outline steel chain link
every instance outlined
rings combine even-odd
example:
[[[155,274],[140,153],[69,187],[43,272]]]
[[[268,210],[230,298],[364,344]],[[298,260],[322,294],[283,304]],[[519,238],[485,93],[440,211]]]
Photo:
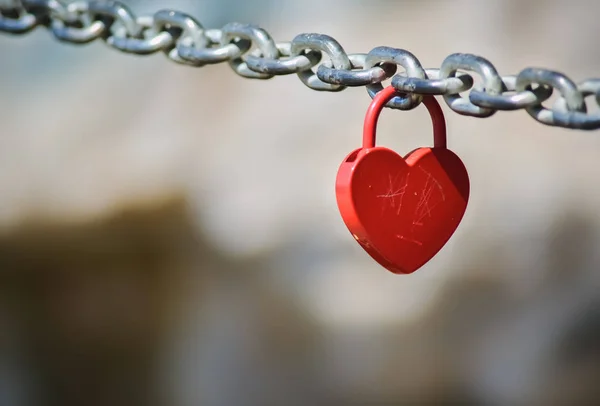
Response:
[[[206,29],[192,16],[173,10],[160,10],[152,16],[137,17],[128,7],[117,1],[78,1],[68,4],[60,0],[12,0],[8,4],[0,3],[0,31],[12,34],[25,34],[40,26],[46,27],[58,40],[74,44],[84,44],[101,39],[109,46],[123,52],[140,55],[162,52],[172,61],[196,67],[227,62],[238,75],[248,78],[267,79],[281,75],[296,74],[307,87],[320,91],[341,91],[348,87],[365,86],[369,95],[373,98],[382,88],[382,82],[389,79],[400,94],[388,103],[387,107],[404,110],[413,109],[421,103],[423,94],[441,95],[452,110],[462,115],[477,117],[488,117],[500,110],[506,111],[524,109],[537,121],[547,125],[573,129],[591,130],[600,128],[600,113],[588,114],[585,100],[589,97],[597,110],[600,105],[600,79],[589,79],[577,84],[561,73],[539,68],[526,68],[517,75],[501,76],[489,61],[479,56],[470,54],[452,54],[445,59],[439,69],[425,69],[413,54],[405,50],[387,47],[376,47],[368,53],[348,54],[335,39],[323,34],[300,34],[290,42],[275,42],[268,32],[256,26],[237,23],[229,23],[221,29]],[[551,97],[555,89],[560,95],[553,106],[549,109],[541,104]],[[482,80],[482,85],[476,84],[472,73],[476,73]]]

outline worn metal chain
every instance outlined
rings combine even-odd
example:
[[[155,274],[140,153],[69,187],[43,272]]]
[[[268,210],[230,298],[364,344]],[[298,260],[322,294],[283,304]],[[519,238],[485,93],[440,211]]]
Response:
[[[577,84],[562,73],[540,68],[526,68],[516,75],[501,76],[489,61],[479,56],[459,53],[448,56],[439,69],[425,69],[414,55],[406,50],[382,46],[376,48],[365,54],[348,54],[334,38],[320,34],[300,34],[290,42],[275,42],[268,32],[254,25],[231,23],[219,29],[206,29],[192,16],[173,10],[161,10],[150,16],[137,16],[125,5],[116,1],[78,1],[69,3],[59,0],[11,0],[9,4],[0,5],[0,31],[13,34],[25,34],[40,26],[46,27],[58,40],[74,44],[86,44],[101,38],[108,46],[123,52],[141,55],[163,52],[171,61],[196,67],[227,62],[239,76],[248,78],[267,79],[281,75],[296,74],[307,87],[320,91],[341,91],[348,87],[365,86],[369,95],[373,98],[382,88],[382,82],[391,78],[391,83],[400,93],[388,103],[387,107],[403,110],[413,109],[422,102],[422,95],[441,95],[452,110],[462,115],[487,118],[500,110],[504,111],[524,109],[536,120],[547,125],[574,129],[591,130],[600,128],[600,114],[588,113],[585,99],[591,96],[597,110],[600,105],[600,79],[589,79]],[[560,94],[550,109],[541,104],[549,99],[555,90]],[[479,75],[482,83],[476,84],[473,74]]]

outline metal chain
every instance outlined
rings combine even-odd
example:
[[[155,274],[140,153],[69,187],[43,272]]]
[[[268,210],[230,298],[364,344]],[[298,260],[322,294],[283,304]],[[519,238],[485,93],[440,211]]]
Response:
[[[448,56],[439,69],[425,69],[414,55],[406,50],[380,46],[365,54],[347,54],[343,47],[332,37],[320,34],[300,34],[290,42],[278,43],[263,29],[252,25],[231,23],[219,29],[206,29],[192,16],[173,10],[160,10],[152,16],[136,17],[128,7],[117,1],[78,1],[67,4],[60,0],[13,0],[8,4],[0,4],[0,31],[12,34],[25,34],[43,25],[60,41],[75,44],[84,44],[101,39],[109,46],[123,52],[141,55],[163,52],[171,61],[196,67],[227,62],[238,75],[248,78],[267,79],[281,75],[296,74],[307,87],[320,91],[341,91],[348,87],[365,86],[369,95],[373,98],[382,88],[382,82],[391,78],[391,83],[400,93],[386,107],[403,110],[413,109],[422,102],[422,94],[441,95],[451,109],[461,115],[477,117],[488,117],[500,110],[504,111],[524,109],[537,121],[547,125],[573,129],[591,130],[600,128],[600,114],[588,114],[585,99],[592,96],[596,108],[600,107],[600,79],[589,79],[577,84],[562,73],[540,68],[526,68],[517,75],[501,76],[489,61],[479,56],[459,53]],[[555,90],[560,95],[550,109],[541,104],[549,99]],[[476,85],[472,72],[482,77],[482,85]],[[397,74],[398,65],[404,70]]]

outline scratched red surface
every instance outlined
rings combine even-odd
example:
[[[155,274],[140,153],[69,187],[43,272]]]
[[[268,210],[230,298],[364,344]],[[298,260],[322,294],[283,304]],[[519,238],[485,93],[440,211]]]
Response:
[[[354,237],[372,257],[393,273],[411,273],[421,267],[441,249],[457,228],[465,212],[469,194],[469,184],[467,172],[462,162],[453,152],[444,148],[420,148],[407,155],[406,160],[388,148],[377,147],[353,153],[340,168],[337,185],[338,204],[344,220]]]

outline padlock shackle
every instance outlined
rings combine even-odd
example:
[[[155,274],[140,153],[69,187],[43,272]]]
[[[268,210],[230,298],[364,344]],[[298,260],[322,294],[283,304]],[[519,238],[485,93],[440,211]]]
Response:
[[[392,98],[400,93],[392,85],[377,93],[367,111],[364,124],[363,135],[363,149],[375,147],[376,135],[376,129],[379,117],[384,107]],[[423,95],[423,101],[429,112],[432,120],[434,137],[434,148],[447,148],[446,135],[446,124],[442,109],[436,99],[430,95]]]

